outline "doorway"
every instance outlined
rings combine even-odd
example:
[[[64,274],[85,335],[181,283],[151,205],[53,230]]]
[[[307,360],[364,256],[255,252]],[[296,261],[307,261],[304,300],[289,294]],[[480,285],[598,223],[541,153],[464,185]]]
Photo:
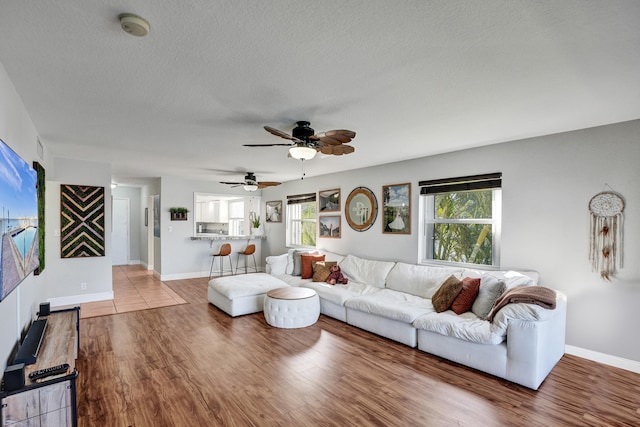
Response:
[[[112,265],[128,265],[129,261],[130,233],[130,226],[129,222],[130,210],[130,203],[128,198],[116,198],[114,197],[112,202],[113,204],[113,216],[112,221],[113,225],[112,234]]]

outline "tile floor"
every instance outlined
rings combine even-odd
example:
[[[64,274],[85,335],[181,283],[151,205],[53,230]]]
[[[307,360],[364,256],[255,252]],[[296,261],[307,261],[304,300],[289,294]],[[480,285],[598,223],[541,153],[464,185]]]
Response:
[[[140,265],[133,265],[129,266],[114,266],[112,272],[114,299],[81,304],[81,318],[86,318],[161,307],[187,303],[183,299],[156,277],[153,272],[145,269]]]

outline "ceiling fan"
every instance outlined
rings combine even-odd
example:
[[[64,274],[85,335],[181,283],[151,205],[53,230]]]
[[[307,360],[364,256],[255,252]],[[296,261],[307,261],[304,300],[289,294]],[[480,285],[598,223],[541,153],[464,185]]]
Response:
[[[284,146],[290,147],[289,152],[290,156],[296,159],[305,160],[311,159],[319,152],[329,155],[341,155],[353,153],[355,151],[354,147],[345,144],[349,143],[356,135],[355,131],[345,130],[333,130],[315,134],[308,121],[298,121],[296,126],[292,131],[291,135],[277,129],[265,125],[264,128],[269,133],[294,142],[289,144],[244,144],[244,146],[251,147],[261,147]]]
[[[244,178],[244,182],[220,182],[221,184],[225,184],[234,186],[243,186],[244,190],[251,192],[268,187],[280,185],[282,183],[278,182],[268,181],[258,182],[253,172],[247,172]]]

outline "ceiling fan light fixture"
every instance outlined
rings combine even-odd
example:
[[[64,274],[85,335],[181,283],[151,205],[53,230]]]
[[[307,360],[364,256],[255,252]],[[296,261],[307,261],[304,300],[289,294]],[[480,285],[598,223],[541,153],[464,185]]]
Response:
[[[253,192],[258,190],[258,185],[252,184],[247,184],[243,185],[244,190],[248,192]]]
[[[294,159],[303,160],[309,160],[314,158],[317,152],[314,148],[309,147],[305,146],[294,146],[289,149],[289,153]]]

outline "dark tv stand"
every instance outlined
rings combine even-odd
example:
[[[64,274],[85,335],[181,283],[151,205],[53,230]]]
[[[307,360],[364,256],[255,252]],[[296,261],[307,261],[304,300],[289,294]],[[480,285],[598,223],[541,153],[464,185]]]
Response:
[[[80,308],[76,307],[72,309],[53,311],[47,316],[47,325],[39,349],[35,363],[25,367],[25,386],[17,390],[0,392],[1,426],[14,425],[77,426],[76,384],[77,374],[75,363],[78,354],[79,344],[79,326]],[[36,370],[43,369],[65,363],[69,363],[69,373],[34,381],[29,379],[28,374]]]

